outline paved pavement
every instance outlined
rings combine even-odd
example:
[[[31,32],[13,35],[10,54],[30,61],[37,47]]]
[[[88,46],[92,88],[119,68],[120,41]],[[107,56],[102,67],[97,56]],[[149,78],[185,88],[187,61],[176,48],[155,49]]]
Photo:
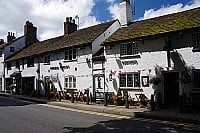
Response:
[[[79,102],[75,101],[74,103],[70,103],[72,102],[68,100],[57,101],[53,100],[49,100],[36,98],[25,96],[17,95],[13,95],[2,93],[0,91],[0,96],[12,97],[18,99],[26,100],[38,103],[40,103],[58,106],[69,108],[84,110],[97,112],[113,114],[128,116],[134,118],[147,118],[154,119],[165,120],[181,122],[196,124],[200,125],[200,112],[186,113],[180,113],[179,109],[176,107],[167,108],[163,109],[159,109],[155,111],[150,111],[150,109],[148,108],[141,108],[138,106],[129,106],[129,108],[125,108],[124,106],[119,106],[111,105],[105,106],[102,104],[91,103],[88,105],[82,102]]]

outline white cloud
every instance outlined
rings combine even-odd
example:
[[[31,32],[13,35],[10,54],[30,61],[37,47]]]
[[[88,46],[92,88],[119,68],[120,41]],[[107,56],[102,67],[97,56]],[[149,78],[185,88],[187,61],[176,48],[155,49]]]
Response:
[[[163,6],[159,9],[153,9],[145,10],[144,16],[138,19],[141,20],[142,20],[156,17],[165,15],[179,12],[191,9],[198,7],[200,7],[200,1],[198,0],[194,0],[189,3],[185,5],[184,5],[181,3],[179,3],[175,5],[165,6],[167,7]]]
[[[120,19],[120,14],[119,10],[120,12],[119,3],[117,3],[117,0],[107,0],[108,3],[110,3],[110,5],[108,9],[110,13],[111,14],[113,19]]]
[[[19,0],[21,1],[15,0],[0,0],[0,18],[2,18],[0,24],[0,38],[2,38],[6,40],[7,32],[10,31],[16,33],[17,33],[17,37],[23,35],[23,27],[26,21],[28,20],[32,22],[38,29],[38,39],[41,40],[48,39],[57,36],[63,35],[64,31],[63,30],[63,24],[65,20],[66,17],[75,17],[78,13],[79,17],[79,24],[80,22],[79,28],[83,28],[99,23],[96,19],[95,16],[91,16],[92,9],[94,5],[94,0]]]

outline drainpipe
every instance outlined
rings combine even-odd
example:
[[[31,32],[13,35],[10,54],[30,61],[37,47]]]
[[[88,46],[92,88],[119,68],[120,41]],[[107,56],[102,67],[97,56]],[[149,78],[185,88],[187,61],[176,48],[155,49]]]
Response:
[[[171,67],[171,62],[170,61],[171,55],[170,50],[172,49],[171,46],[171,41],[170,36],[167,37],[169,38],[165,40],[165,47],[164,45],[163,50],[167,51],[167,59],[168,67]]]
[[[4,91],[6,94],[6,85],[5,72],[5,62],[3,62],[3,71],[4,75],[3,73],[4,85]]]
[[[171,62],[170,61],[171,55],[170,50],[167,50],[167,57],[168,67],[171,67]]]
[[[40,99],[40,92],[39,85],[40,71],[40,64],[39,55],[38,57],[38,62],[37,75],[38,73],[37,86],[38,96]]]

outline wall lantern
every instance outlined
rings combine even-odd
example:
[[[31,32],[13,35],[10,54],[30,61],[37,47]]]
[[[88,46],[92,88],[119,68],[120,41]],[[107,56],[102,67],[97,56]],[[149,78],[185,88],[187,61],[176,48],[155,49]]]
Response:
[[[111,70],[109,76],[109,81],[112,81],[112,76],[113,74]]]

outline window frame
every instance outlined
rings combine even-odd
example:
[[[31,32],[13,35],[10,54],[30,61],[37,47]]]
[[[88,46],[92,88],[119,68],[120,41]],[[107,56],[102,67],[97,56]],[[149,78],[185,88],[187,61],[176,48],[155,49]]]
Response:
[[[64,52],[65,55],[64,60],[69,61],[77,60],[77,49],[73,48],[71,49],[69,49],[65,50],[65,54]]]
[[[76,83],[77,80],[75,76],[65,76],[64,79],[64,87],[67,89],[76,89],[77,85],[77,81]]]
[[[15,52],[15,47],[10,46],[12,47],[10,47],[10,52]]]
[[[121,89],[126,88],[132,88],[136,89],[141,87],[140,73],[134,72],[130,73],[123,73],[119,74],[119,84],[120,88],[123,88]]]
[[[120,46],[120,57],[130,56],[134,56],[139,54],[138,45],[134,42],[129,42],[127,43],[121,43]]]

